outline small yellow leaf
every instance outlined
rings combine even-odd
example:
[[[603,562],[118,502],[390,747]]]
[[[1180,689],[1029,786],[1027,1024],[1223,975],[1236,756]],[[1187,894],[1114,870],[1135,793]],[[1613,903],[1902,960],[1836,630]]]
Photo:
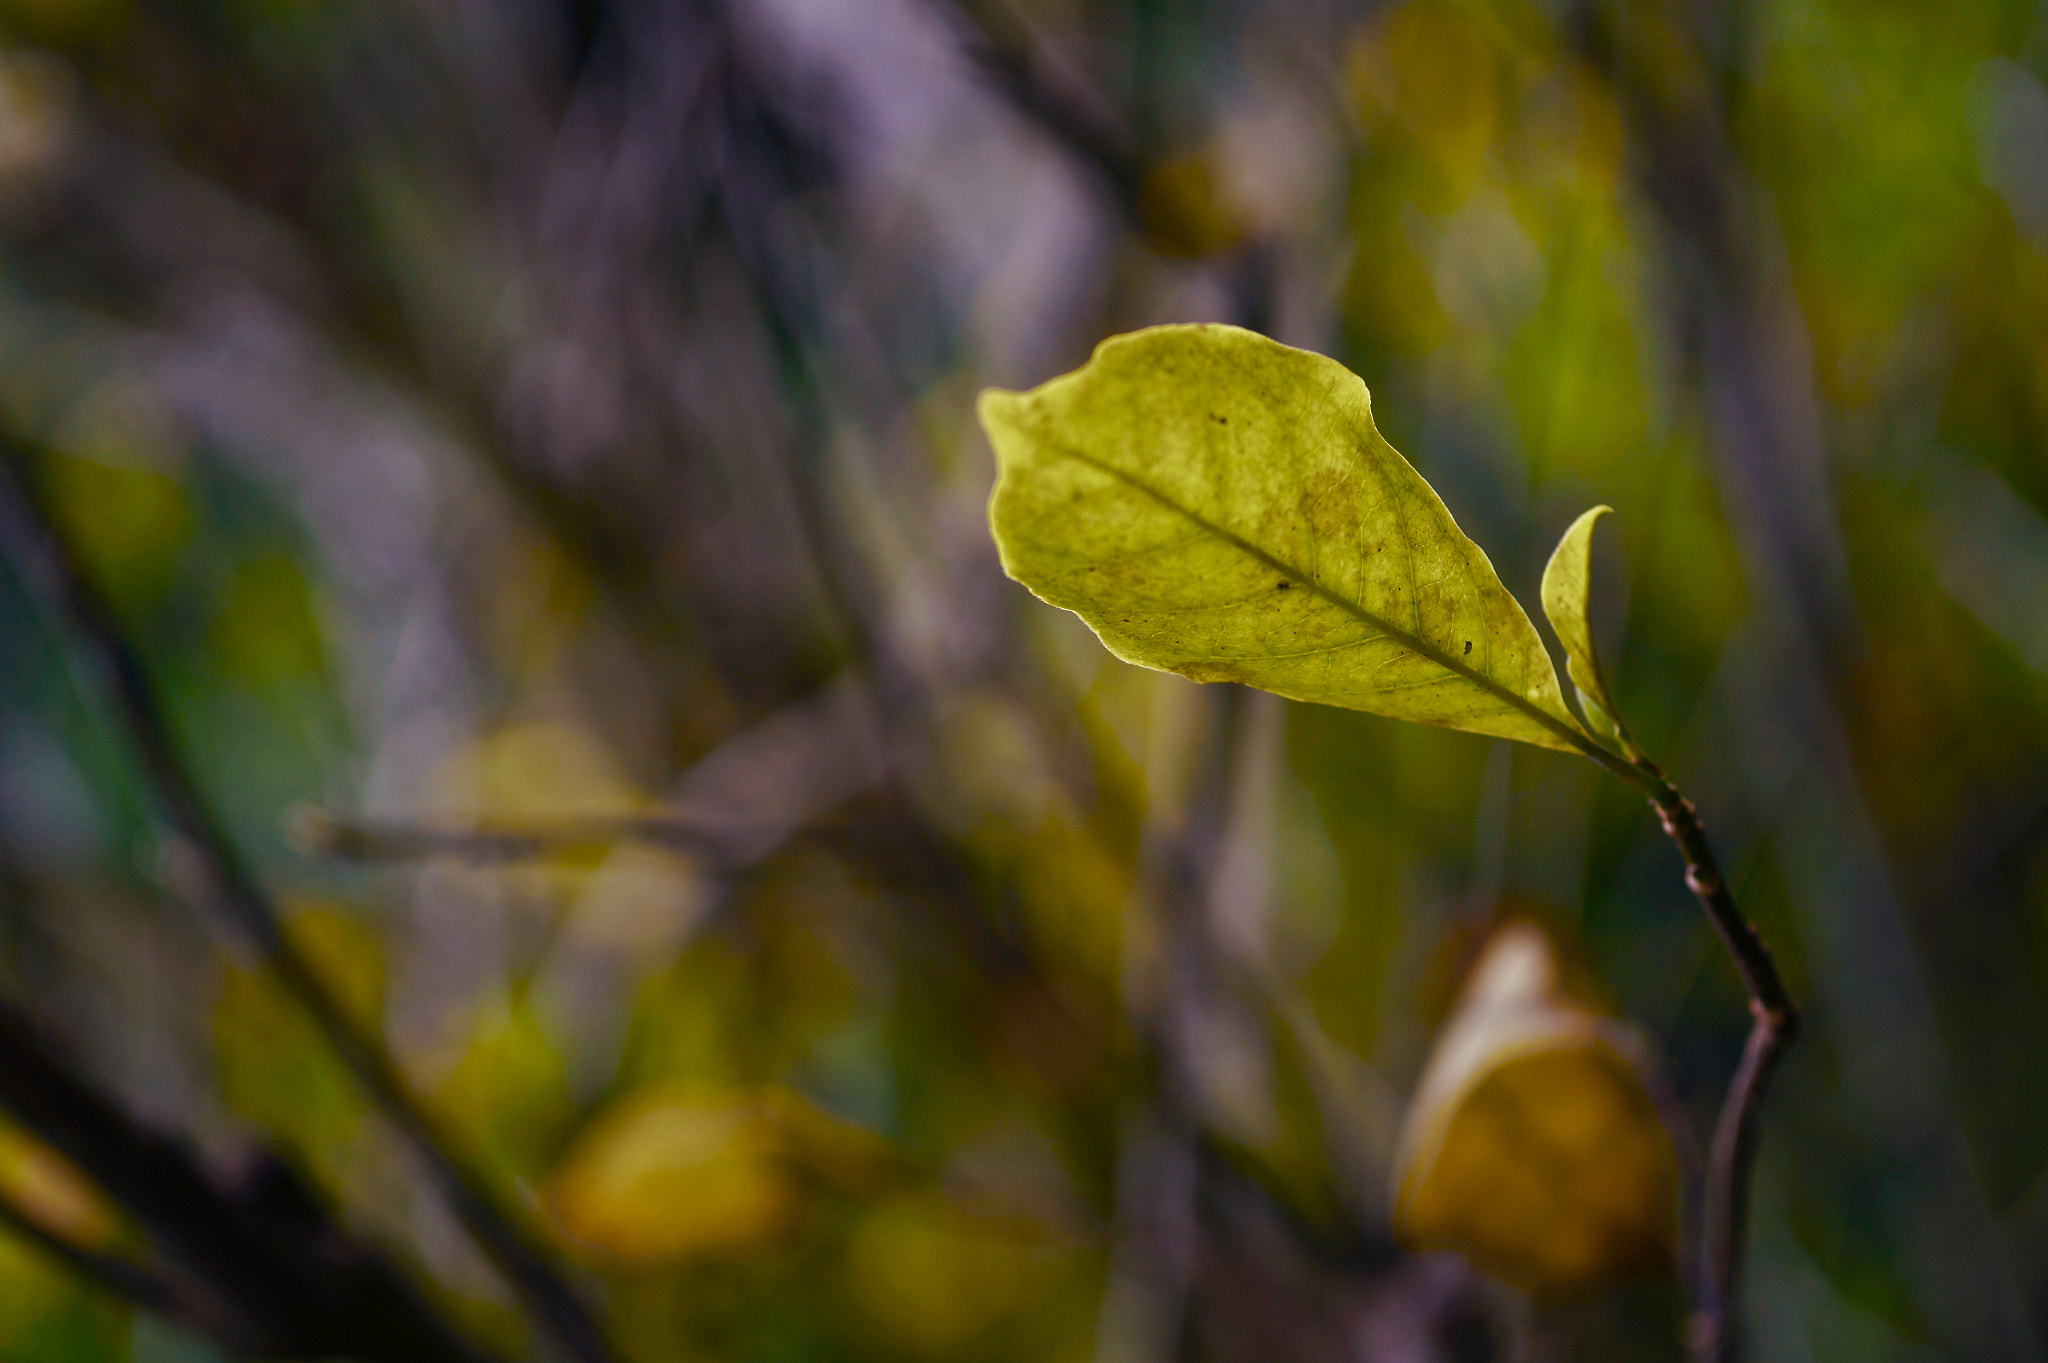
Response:
[[[553,1176],[548,1200],[556,1223],[568,1239],[622,1265],[647,1265],[701,1256],[744,1253],[779,1241],[796,1227],[814,1185],[861,1192],[888,1175],[898,1160],[896,1149],[882,1136],[827,1114],[793,1090],[781,1087],[712,1089],[677,1085],[653,1085],[616,1102],[581,1134]]]
[[[682,1088],[659,1087],[635,1093],[603,1113],[577,1140],[553,1180],[548,1200],[556,1222],[568,1239],[623,1265],[646,1265],[707,1254],[745,1252],[783,1237],[801,1212],[800,1189],[782,1157],[782,1138],[751,1095],[734,1091],[693,1092]]]
[[[546,820],[632,812],[647,803],[590,730],[557,721],[514,724],[485,738],[447,763],[434,782],[433,803],[448,812],[490,820]]]
[[[1669,1263],[1676,1232],[1676,1162],[1670,1139],[1639,1072],[1639,1044],[1628,1030],[1583,1008],[1559,991],[1552,948],[1536,928],[1518,923],[1501,930],[1488,945],[1438,1042],[1405,1121],[1396,1161],[1395,1226],[1403,1240],[1422,1249],[1456,1249],[1504,1278],[1546,1295],[1589,1292]]]
[[[323,1178],[338,1181],[366,1108],[360,1090],[330,1053],[300,1006],[268,970],[231,965],[224,971],[212,1013],[216,1076],[227,1107],[284,1141]],[[381,1027],[384,954],[380,939],[363,920],[340,906],[300,905],[287,922],[292,939],[358,1026]]]
[[[531,1181],[545,1166],[559,1139],[570,1108],[566,1065],[559,1045],[546,1028],[542,1016],[526,1002],[493,999],[475,1010],[460,1041],[448,1053],[451,1064],[432,1086],[433,1101],[453,1132],[496,1171],[522,1182]]]
[[[44,1229],[78,1247],[94,1250],[107,1248],[120,1234],[120,1217],[99,1191],[63,1154],[9,1123],[0,1127],[0,1186],[9,1200]]]
[[[130,605],[154,603],[170,586],[193,528],[194,512],[184,485],[172,474],[140,462],[110,462],[95,458],[56,455],[46,464],[45,477],[53,514],[99,586],[119,602]]]
[[[1594,731],[1623,747],[1632,756],[1640,755],[1621,721],[1601,668],[1590,620],[1590,549],[1593,530],[1600,518],[1611,513],[1611,508],[1601,505],[1582,514],[1566,531],[1548,563],[1540,586],[1543,607],[1566,652],[1570,678],[1576,687],[1588,721]]]
[[[238,682],[259,687],[320,675],[326,663],[312,591],[297,564],[283,554],[257,557],[237,565],[222,594],[219,613],[210,634],[217,667]]]
[[[975,1213],[933,1193],[912,1193],[884,1202],[869,1212],[855,1229],[848,1248],[844,1288],[859,1319],[892,1351],[925,1356],[950,1352],[1029,1304],[1051,1285],[1064,1253],[1042,1227],[1011,1217]]]

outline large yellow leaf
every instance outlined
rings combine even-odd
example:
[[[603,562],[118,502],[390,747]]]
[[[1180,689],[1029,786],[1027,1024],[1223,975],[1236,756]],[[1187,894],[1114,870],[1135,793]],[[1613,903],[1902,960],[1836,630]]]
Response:
[[[1406,1117],[1396,1159],[1396,1231],[1417,1248],[1455,1248],[1508,1280],[1551,1294],[1583,1293],[1669,1262],[1676,1229],[1676,1162],[1671,1142],[1638,1071],[1639,1044],[1625,1028],[1591,1013],[1559,991],[1550,945],[1534,927],[1515,923],[1491,940],[1435,1048]]]
[[[1120,659],[1204,681],[1242,681],[1283,695],[1578,752],[1594,746],[1564,703],[1551,659],[1525,613],[1431,488],[1375,430],[1366,386],[1336,362],[1231,326],[1176,324],[1107,339],[1084,368],[1025,393],[985,391],[978,409],[1000,464],[990,519],[1006,571],[1047,602],[1079,613]]]

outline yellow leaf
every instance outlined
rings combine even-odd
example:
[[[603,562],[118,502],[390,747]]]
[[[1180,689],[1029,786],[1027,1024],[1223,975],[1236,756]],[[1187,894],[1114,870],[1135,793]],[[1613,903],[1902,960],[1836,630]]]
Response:
[[[131,605],[153,603],[170,585],[193,527],[194,513],[183,484],[168,473],[138,462],[114,462],[59,454],[48,461],[44,475],[54,515],[99,585],[119,602]]]
[[[1601,517],[1611,513],[1611,508],[1600,506],[1585,512],[1567,529],[1546,567],[1541,586],[1542,605],[1566,652],[1569,675],[1577,690],[1588,721],[1596,733],[1613,741],[1632,755],[1640,755],[1621,721],[1601,668],[1590,620],[1590,547],[1593,530]]]
[[[219,617],[214,622],[211,641],[219,667],[238,681],[258,687],[320,674],[326,664],[312,594],[298,567],[290,558],[279,553],[238,563],[222,595]]]
[[[566,1066],[560,1048],[537,1011],[526,1002],[492,999],[476,1010],[460,1052],[432,1089],[435,1105],[446,1116],[449,1126],[495,1169],[520,1181],[530,1181],[544,1170],[570,1112]]]
[[[575,1142],[551,1181],[548,1202],[565,1237],[624,1266],[642,1266],[701,1256],[743,1253],[769,1245],[791,1233],[803,1212],[812,1177],[848,1190],[870,1186],[896,1159],[894,1148],[882,1137],[827,1115],[792,1090],[772,1086],[757,1090],[658,1085],[639,1090],[609,1107]]]
[[[1676,1164],[1671,1142],[1640,1075],[1634,1034],[1563,996],[1551,947],[1536,928],[1516,923],[1500,931],[1489,944],[1438,1042],[1404,1124],[1396,1160],[1395,1226],[1402,1239],[1418,1248],[1458,1250],[1502,1277],[1544,1294],[1565,1295],[1591,1291],[1669,1262],[1676,1231]]]
[[[0,1190],[42,1228],[81,1248],[106,1249],[120,1234],[120,1216],[95,1187],[63,1154],[9,1123],[0,1127]]]
[[[631,812],[647,803],[590,731],[577,726],[552,722],[516,724],[492,734],[450,761],[436,777],[435,803],[445,810],[484,819],[539,820]]]
[[[1376,431],[1365,384],[1334,361],[1231,326],[1161,326],[1104,341],[1085,367],[1024,394],[987,390],[978,409],[1000,464],[990,518],[1005,570],[1049,603],[1077,612],[1121,659],[1203,681],[1238,681],[1287,696],[1584,753],[1595,746],[1565,705],[1551,660],[1529,619],[1432,489]]]
[[[267,970],[231,965],[224,973],[211,1015],[217,1076],[223,1098],[232,1110],[287,1142],[322,1175],[333,1178],[366,1110],[360,1089],[335,1060],[300,1006]],[[300,908],[289,917],[288,931],[357,1024],[374,1029],[382,1025],[383,954],[379,939],[360,919],[334,908]]]
[[[1012,1218],[978,1214],[931,1193],[911,1193],[880,1204],[859,1222],[849,1244],[844,1287],[860,1320],[892,1350],[927,1356],[951,1351],[1032,1302],[1049,1285],[1059,1266],[1061,1250],[1039,1227]]]
[[[549,1200],[557,1224],[568,1239],[625,1265],[644,1265],[710,1253],[744,1251],[778,1239],[791,1228],[800,1209],[799,1190],[781,1158],[780,1137],[750,1096],[729,1091],[704,1093],[665,1087],[638,1092],[610,1108],[580,1136],[554,1179]]]

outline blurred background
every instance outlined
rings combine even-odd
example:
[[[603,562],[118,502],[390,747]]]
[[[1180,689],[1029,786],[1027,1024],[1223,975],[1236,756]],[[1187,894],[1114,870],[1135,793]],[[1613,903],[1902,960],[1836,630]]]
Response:
[[[1641,800],[1573,758],[1134,670],[1000,575],[984,524],[992,466],[971,399],[1072,369],[1104,335],[1162,321],[1229,320],[1340,358],[1372,386],[1379,421],[1528,603],[1555,538],[1589,504],[1618,509],[1595,565],[1608,668],[1636,734],[1691,796],[1810,1017],[1766,1108],[1746,1317],[1758,1361],[2035,1358],[2048,1322],[2048,15],[2000,0],[1285,0],[0,0],[0,436],[10,472],[0,589],[0,995],[25,1021],[0,1060],[0,1358],[198,1363],[248,1348],[381,1359],[401,1349],[252,1327],[233,1265],[384,1264],[395,1293],[487,1357],[728,1361],[1677,1359],[1686,1305],[1676,1267],[1535,1293],[1390,1236],[1389,1190],[1403,1110],[1481,942],[1509,918],[1543,925],[1583,1000],[1639,1029],[1667,1116],[1703,1131],[1748,1025],[1741,989]],[[114,1188],[139,1142],[197,1176]],[[99,1096],[98,1118],[50,1097],[32,1051]],[[245,1221],[262,1254],[214,1252]]]

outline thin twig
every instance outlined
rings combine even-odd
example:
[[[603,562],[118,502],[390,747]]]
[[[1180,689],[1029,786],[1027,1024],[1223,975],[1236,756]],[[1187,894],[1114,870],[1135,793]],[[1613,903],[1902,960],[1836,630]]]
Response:
[[[445,856],[478,863],[516,862],[579,852],[599,851],[622,842],[662,848],[691,857],[712,870],[727,869],[733,858],[729,838],[675,815],[588,816],[557,821],[461,829],[386,820],[341,819],[311,806],[296,810],[286,819],[292,844],[307,855],[361,863],[404,862]]]
[[[1758,1112],[1769,1077],[1792,1038],[1797,1025],[1774,1021],[1758,1008],[1739,1069],[1733,1078],[1718,1121],[1712,1149],[1702,1237],[1703,1279],[1698,1307],[1691,1327],[1690,1349],[1699,1363],[1724,1363],[1740,1354],[1735,1306],[1745,1254],[1750,1179],[1758,1136]]]
[[[1724,1099],[1712,1145],[1705,1197],[1695,1314],[1689,1330],[1689,1346],[1696,1363],[1732,1363],[1739,1351],[1735,1314],[1744,1262],[1749,1191],[1762,1099],[1773,1069],[1798,1032],[1799,1014],[1759,933],[1741,912],[1719,868],[1696,809],[1648,761],[1635,764],[1656,783],[1652,801],[1664,829],[1684,858],[1687,885],[1700,901],[1733,958],[1749,994],[1753,1022],[1741,1063]]]
[[[1661,791],[1652,798],[1664,830],[1677,846],[1686,864],[1686,885],[1698,897],[1735,960],[1761,1021],[1785,1032],[1788,1040],[1797,1027],[1797,1010],[1783,984],[1769,950],[1753,925],[1742,914],[1720,871],[1695,806],[1659,775]]]
[[[539,1322],[578,1363],[608,1363],[611,1356],[594,1316],[534,1239],[512,1221],[478,1175],[456,1158],[378,1039],[356,1023],[284,930],[280,915],[214,816],[186,765],[140,657],[111,609],[33,495],[23,450],[10,440],[0,460],[0,538],[25,579],[55,607],[69,625],[78,653],[121,725],[207,899],[256,950],[425,1166],[442,1196]]]
[[[1695,807],[1649,759],[1627,760],[1598,747],[1587,754],[1646,796],[1685,862],[1685,878],[1733,958],[1748,994],[1753,1021],[1742,1061],[1724,1099],[1712,1144],[1703,1210],[1695,1312],[1687,1334],[1695,1363],[1735,1363],[1740,1351],[1735,1316],[1744,1260],[1749,1190],[1761,1104],[1771,1073],[1800,1028],[1799,1013],[1761,936],[1741,911],[1718,865]]]

